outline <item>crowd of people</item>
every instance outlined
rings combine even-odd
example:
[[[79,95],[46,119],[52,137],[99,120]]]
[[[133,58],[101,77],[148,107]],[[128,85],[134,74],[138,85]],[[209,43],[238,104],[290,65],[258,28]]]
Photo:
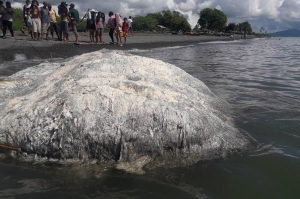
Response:
[[[122,19],[120,14],[118,13],[109,12],[109,18],[106,24],[105,21],[105,13],[99,12],[90,8],[80,21],[78,10],[75,7],[74,2],[68,5],[66,2],[62,2],[58,7],[58,13],[53,9],[51,4],[45,1],[43,3],[41,7],[37,0],[27,0],[23,7],[24,27],[20,30],[24,35],[28,31],[28,35],[35,41],[41,41],[44,39],[49,40],[49,32],[51,35],[51,39],[54,40],[54,32],[58,41],[69,41],[69,33],[71,29],[75,36],[75,42],[79,42],[78,29],[78,24],[86,18],[86,32],[89,32],[90,42],[100,44],[104,43],[102,37],[104,28],[108,28],[111,41],[110,44],[114,44],[116,43],[121,46],[126,43],[128,34],[133,35],[132,24],[133,22],[131,17]],[[14,10],[12,7],[10,2],[6,2],[5,6],[3,5],[3,1],[0,0],[0,27],[3,33],[3,39],[6,39],[7,28],[10,32],[12,38],[14,38],[13,21]],[[60,23],[57,22],[57,16],[60,16]]]

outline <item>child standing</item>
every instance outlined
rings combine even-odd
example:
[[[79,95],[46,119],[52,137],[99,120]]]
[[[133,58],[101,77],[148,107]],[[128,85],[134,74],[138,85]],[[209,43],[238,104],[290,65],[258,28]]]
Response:
[[[127,18],[124,18],[124,21],[122,27],[122,31],[123,35],[122,35],[124,38],[124,44],[126,44],[126,40],[128,32],[128,28],[129,28],[127,20]]]
[[[104,43],[102,42],[102,38],[103,26],[104,28],[103,22],[102,13],[100,12],[98,12],[96,20],[96,43]]]
[[[30,35],[32,39],[34,39],[32,29],[33,31],[32,25],[33,27],[31,16],[31,9],[29,8],[27,9],[26,10],[26,16],[25,14],[26,21],[26,25],[28,29]]]

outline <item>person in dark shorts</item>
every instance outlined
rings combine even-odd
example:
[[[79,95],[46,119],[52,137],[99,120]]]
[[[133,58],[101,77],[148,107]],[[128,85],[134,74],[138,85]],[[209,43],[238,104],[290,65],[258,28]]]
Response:
[[[6,39],[6,32],[7,28],[8,28],[10,32],[12,37],[10,38],[14,38],[13,23],[13,17],[14,11],[12,7],[11,8],[11,4],[10,2],[6,2],[6,6],[5,13],[3,19],[3,39]]]
[[[69,40],[68,27],[69,18],[67,4],[66,2],[61,2],[61,4],[59,6],[59,13],[61,21],[60,28],[60,40],[63,41],[67,41]],[[64,32],[64,36],[63,38],[63,34]]]
[[[94,12],[91,12],[90,27],[89,25],[90,35],[90,39],[91,43],[94,43],[95,41],[96,25],[96,14],[98,13]]]
[[[29,6],[31,2],[29,1],[31,0],[26,0],[26,3],[23,7],[23,14],[24,22],[25,24],[21,30],[22,33],[25,34],[25,30],[27,27],[27,16],[26,18],[27,14],[27,9],[30,8]],[[28,31],[28,36],[29,34],[29,29]]]
[[[79,14],[78,10],[75,9],[75,6],[72,2],[70,5],[69,12],[69,16],[71,20],[71,26],[75,35],[76,41],[74,42],[78,42],[78,36],[77,27],[79,23]]]
[[[41,24],[41,40],[43,40],[44,34],[47,34],[48,30],[48,29],[50,26],[50,19],[48,6],[48,2],[44,1],[43,3],[43,7],[40,8]],[[46,39],[48,39],[47,37]]]
[[[114,39],[113,34],[114,36],[114,30],[116,26],[116,21],[114,15],[114,14],[111,10],[109,13],[109,19],[107,23],[107,27],[109,28],[109,35],[111,39],[111,40],[110,44],[114,44]]]
[[[46,37],[48,40],[48,34],[50,31],[52,38],[53,41],[54,37],[54,32],[56,33],[58,41],[60,38],[58,33],[57,22],[57,18],[56,18],[57,16],[56,11],[53,9],[51,4],[48,4],[49,13],[50,21],[50,25],[47,32]]]

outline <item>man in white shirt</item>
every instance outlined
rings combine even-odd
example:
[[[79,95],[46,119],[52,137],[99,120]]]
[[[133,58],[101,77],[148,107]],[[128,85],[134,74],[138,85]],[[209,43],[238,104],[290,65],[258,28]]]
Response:
[[[129,30],[128,31],[130,35],[128,36],[132,35],[130,36],[133,36],[133,30],[132,25],[133,21],[130,15],[129,18],[127,22],[128,24]]]

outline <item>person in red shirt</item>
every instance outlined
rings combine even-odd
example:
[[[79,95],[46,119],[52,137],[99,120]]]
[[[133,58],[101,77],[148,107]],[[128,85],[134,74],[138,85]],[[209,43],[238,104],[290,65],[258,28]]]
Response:
[[[127,18],[124,18],[124,21],[122,27],[122,31],[123,35],[122,35],[124,38],[124,44],[126,44],[126,40],[128,32],[129,26],[128,25]]]

